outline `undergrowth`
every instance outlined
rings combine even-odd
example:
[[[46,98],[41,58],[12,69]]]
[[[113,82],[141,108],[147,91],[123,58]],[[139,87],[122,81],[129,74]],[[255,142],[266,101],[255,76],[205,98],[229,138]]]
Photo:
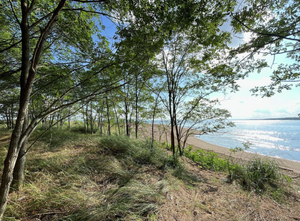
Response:
[[[165,177],[166,173],[170,172],[174,176],[186,182],[192,182],[197,181],[182,164],[178,156],[173,156],[156,145],[151,149],[148,142],[129,138],[125,136],[113,136],[101,137],[97,135],[87,135],[65,130],[50,130],[32,147],[28,155],[25,174],[25,183],[21,191],[11,193],[4,220],[83,220],[95,221],[100,220],[153,220],[159,210],[159,206],[162,201],[162,195],[166,193],[170,185]],[[196,162],[200,167],[207,170],[222,171],[228,173],[228,182],[236,181],[246,190],[269,194],[278,201],[283,199],[285,192],[282,184],[290,179],[280,173],[277,164],[256,158],[244,165],[237,164],[231,157],[224,159],[219,157],[216,153],[202,150],[193,150],[190,146],[185,153],[185,156]],[[39,129],[33,137],[38,137],[43,131]],[[2,148],[2,152],[6,149]]]
[[[274,199],[278,201],[282,201],[285,193],[284,185],[291,183],[291,178],[287,176],[280,172],[278,165],[275,160],[267,159],[262,159],[258,157],[251,160],[244,164],[236,163],[232,155],[226,158],[222,158],[218,156],[218,154],[212,151],[208,151],[201,149],[197,149],[193,150],[192,146],[188,146],[184,152],[184,156],[190,159],[198,164],[200,168],[207,169],[205,170],[222,171],[228,173],[228,182],[232,182],[234,181],[240,184],[243,189],[250,191],[254,191],[259,194],[267,194],[274,198]],[[242,148],[235,148],[230,150],[233,154],[238,151],[242,151]],[[171,149],[165,142],[161,145],[167,149]],[[244,146],[249,149],[249,144],[247,142]]]
[[[10,195],[10,200],[7,207],[4,220],[29,220],[33,219],[48,220],[108,220],[148,220],[157,213],[161,199],[161,194],[167,190],[169,184],[165,179],[159,178],[168,170],[176,170],[175,164],[180,165],[172,156],[168,156],[166,152],[158,147],[150,148],[147,142],[120,136],[113,136],[107,137],[74,135],[71,131],[60,130],[47,132],[43,138],[33,147],[27,158],[26,177],[24,186],[18,193],[14,192]],[[145,173],[145,171],[156,171],[156,176]]]

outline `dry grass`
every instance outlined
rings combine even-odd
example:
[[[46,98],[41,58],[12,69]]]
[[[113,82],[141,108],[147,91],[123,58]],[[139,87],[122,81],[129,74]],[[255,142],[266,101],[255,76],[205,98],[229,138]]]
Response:
[[[202,220],[299,220],[300,214],[300,175],[285,171],[293,179],[292,183],[279,190],[277,202],[269,195],[246,191],[236,182],[228,183],[226,178],[228,174],[201,169],[197,164],[185,158],[173,168],[174,163],[165,151],[158,150],[154,153],[147,150],[146,143],[125,138],[104,138],[105,143],[97,136],[74,134],[68,131],[64,134],[60,131],[46,136],[36,144],[29,154],[27,159],[25,184],[21,190],[10,194],[5,220],[95,220],[161,220],[166,221],[175,220],[179,221]],[[3,162],[8,141],[7,134],[1,134],[0,140],[1,162]],[[113,146],[117,141],[124,146]]]

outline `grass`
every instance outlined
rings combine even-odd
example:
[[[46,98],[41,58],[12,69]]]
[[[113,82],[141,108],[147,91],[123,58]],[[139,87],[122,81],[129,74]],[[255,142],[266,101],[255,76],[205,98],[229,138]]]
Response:
[[[188,148],[186,156],[195,162],[197,168],[188,166],[186,161],[179,157],[173,157],[168,151],[155,145],[152,149],[147,140],[143,141],[120,136],[101,137],[97,135],[82,134],[77,131],[59,130],[50,130],[32,148],[27,157],[25,183],[20,192],[11,192],[4,220],[91,220],[160,220],[164,219],[191,220],[198,216],[213,220],[205,215],[224,214],[217,219],[221,220],[225,217],[236,217],[234,210],[238,211],[241,216],[251,220],[252,214],[253,202],[246,203],[247,200],[259,201],[265,196],[264,200],[271,204],[275,200],[280,203],[296,198],[300,189],[288,196],[285,185],[288,178],[280,173],[276,164],[256,159],[244,165],[235,164],[232,160],[220,158],[217,154],[200,150],[194,151]],[[0,140],[1,160],[4,160],[9,134],[2,132]],[[261,207],[257,206],[255,213],[258,218],[261,214]],[[38,130],[33,137],[38,137],[42,130]],[[222,182],[222,176],[226,176],[228,182]],[[236,204],[232,203],[238,198],[242,199]],[[271,206],[276,208],[277,203]]]
[[[4,220],[32,219],[65,220],[146,220],[154,217],[158,210],[161,197],[168,183],[157,178],[146,176],[145,170],[159,171],[174,170],[170,165],[170,158],[165,151],[155,147],[151,149],[146,141],[140,141],[120,136],[102,137],[90,135],[84,135],[64,130],[48,131],[43,138],[35,144],[27,158],[25,184],[20,192],[11,194]],[[34,135],[38,136],[41,131]]]
[[[198,164],[200,168],[216,171],[223,171],[228,173],[228,181],[231,182],[235,181],[239,182],[242,187],[247,190],[250,191],[254,190],[255,192],[260,194],[262,193],[267,194],[271,196],[276,200],[280,201],[284,192],[284,185],[291,182],[291,178],[287,176],[280,172],[278,165],[275,160],[271,160],[263,159],[257,157],[250,161],[245,164],[238,164],[234,162],[232,156],[226,159],[218,157],[218,154],[211,151],[206,151],[201,149],[193,150],[192,151],[192,147],[188,147],[184,155]]]

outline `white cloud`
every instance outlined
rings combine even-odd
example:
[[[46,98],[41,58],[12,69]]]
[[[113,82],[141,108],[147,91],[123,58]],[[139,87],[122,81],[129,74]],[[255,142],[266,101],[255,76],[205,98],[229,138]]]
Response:
[[[294,88],[289,91],[285,91],[282,93],[277,93],[272,97],[268,98],[266,97],[264,98],[252,96],[249,90],[255,86],[260,86],[267,85],[271,81],[267,76],[263,76],[257,79],[253,78],[249,79],[239,80],[238,84],[239,83],[241,87],[239,92],[234,93],[225,95],[217,94],[211,98],[213,99],[218,98],[221,102],[220,107],[226,109],[230,111],[233,119],[243,119],[266,118],[291,117],[297,117],[300,112],[300,105],[299,98],[300,88]]]
[[[245,32],[243,35],[243,43],[247,43],[251,41],[249,40],[253,39],[251,38],[254,37],[252,32]]]

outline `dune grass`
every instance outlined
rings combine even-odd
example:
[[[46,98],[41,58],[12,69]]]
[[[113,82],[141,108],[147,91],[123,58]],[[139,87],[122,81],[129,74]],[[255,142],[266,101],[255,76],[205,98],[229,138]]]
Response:
[[[219,157],[217,153],[210,151],[206,151],[201,149],[193,150],[189,146],[184,154],[188,158],[199,164],[199,167],[210,170],[217,171],[223,171],[228,173],[228,182],[236,181],[246,190],[250,191],[254,190],[256,193],[263,194],[267,194],[271,196],[276,200],[281,200],[283,196],[284,192],[284,185],[291,182],[291,179],[280,171],[279,167],[275,160],[269,159],[264,159],[257,157],[243,164],[239,164],[235,162],[231,156],[227,158],[223,158]]]
[[[4,220],[23,220],[36,218],[47,220],[148,220],[157,213],[162,195],[168,185],[167,181],[148,176],[145,170],[162,171],[169,169],[173,170],[173,158],[167,155],[165,151],[155,147],[151,149],[147,142],[120,136],[101,137],[97,135],[86,135],[71,131],[63,130],[51,130],[33,146],[27,158],[25,183],[21,191],[11,193]],[[42,131],[38,131],[34,136],[38,136]]]
[[[166,193],[173,187],[175,179],[181,181],[190,188],[194,188],[192,184],[200,180],[187,170],[179,158],[173,156],[157,144],[151,149],[149,142],[129,138],[125,136],[105,136],[82,134],[75,130],[55,129],[47,132],[32,148],[27,157],[25,182],[20,192],[11,192],[4,220],[79,220],[155,220]],[[281,174],[275,162],[267,162],[260,159],[255,159],[244,165],[236,164],[229,159],[220,158],[216,153],[199,150],[195,151],[188,148],[185,156],[193,160],[202,170],[221,171],[228,175],[228,182],[236,182],[247,191],[270,195],[277,201],[283,200],[285,190],[282,184],[289,179]],[[9,139],[9,133],[2,131],[0,142],[0,160],[3,162]],[[36,131],[33,138],[37,137],[44,131],[40,129]]]

